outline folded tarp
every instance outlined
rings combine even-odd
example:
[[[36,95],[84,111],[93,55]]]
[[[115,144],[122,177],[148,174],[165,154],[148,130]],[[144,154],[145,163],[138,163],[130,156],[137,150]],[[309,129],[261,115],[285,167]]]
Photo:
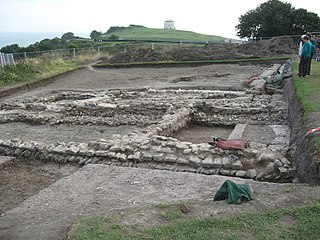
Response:
[[[247,184],[237,184],[230,180],[226,180],[219,189],[214,196],[214,201],[218,201],[227,199],[227,203],[230,204],[239,204],[245,201],[248,201],[253,200],[253,195],[251,187]]]

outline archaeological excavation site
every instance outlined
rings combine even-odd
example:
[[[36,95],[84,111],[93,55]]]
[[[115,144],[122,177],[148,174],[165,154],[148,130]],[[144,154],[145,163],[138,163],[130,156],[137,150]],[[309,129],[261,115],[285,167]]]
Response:
[[[68,163],[83,165],[90,164],[100,164],[127,167],[166,170],[177,172],[187,172],[211,175],[220,175],[240,177],[263,181],[291,182],[297,169],[288,157],[290,138],[290,128],[288,124],[288,103],[282,94],[263,94],[265,86],[263,78],[270,78],[281,66],[276,64],[272,70],[268,69],[247,88],[240,90],[207,90],[187,88],[144,89],[132,90],[125,89],[115,90],[55,90],[18,99],[1,102],[0,128],[3,134],[0,144],[0,154],[6,156],[11,156],[21,159],[33,159],[61,164]],[[244,139],[248,143],[245,148],[226,149],[210,144],[214,136],[225,140]],[[182,76],[172,82],[196,80],[196,76]]]
[[[4,230],[1,236],[30,239],[42,232],[53,239],[63,239],[70,225],[79,218],[96,214],[109,214],[119,209],[178,201],[201,201],[212,198],[213,194],[227,178],[242,183],[250,183],[257,198],[251,205],[244,205],[250,210],[261,210],[272,205],[280,207],[290,201],[276,196],[285,193],[291,183],[318,183],[317,167],[313,166],[309,142],[304,137],[302,109],[297,99],[292,80],[293,70],[293,60],[288,57],[272,61],[250,61],[233,63],[205,64],[196,64],[177,66],[146,66],[142,64],[134,67],[105,67],[89,65],[81,69],[51,78],[34,85],[1,91],[0,114],[0,180],[3,184],[0,199],[0,219]],[[265,196],[273,198],[270,202],[261,200]],[[212,207],[225,209],[221,204]]]

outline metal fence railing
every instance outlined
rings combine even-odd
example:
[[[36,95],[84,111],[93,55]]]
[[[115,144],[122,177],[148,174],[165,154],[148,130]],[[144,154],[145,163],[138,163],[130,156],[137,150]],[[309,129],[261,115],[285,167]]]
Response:
[[[12,53],[7,54],[3,53],[0,52],[0,67],[3,67],[9,65],[15,65],[15,62],[14,57]]]
[[[112,45],[105,46],[103,45],[93,47],[79,48],[75,48],[59,49],[43,51],[25,52],[18,52],[5,54],[7,59],[10,58],[10,64],[13,64],[21,62],[26,62],[32,60],[52,60],[62,58],[60,59],[68,60],[77,59],[83,57],[100,58],[109,55],[113,55],[118,53],[125,52],[135,49],[170,50],[178,48],[182,48],[186,47],[204,45],[208,43],[204,42],[200,42],[194,43],[177,41],[175,42],[146,42],[135,41],[131,42],[123,42]],[[227,42],[209,42],[212,44],[224,44]],[[6,59],[6,63],[2,65],[4,66],[8,64]]]

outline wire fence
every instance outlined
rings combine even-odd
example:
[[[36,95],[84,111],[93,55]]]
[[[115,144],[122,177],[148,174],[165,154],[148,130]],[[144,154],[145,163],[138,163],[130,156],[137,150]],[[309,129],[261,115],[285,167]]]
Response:
[[[198,45],[200,44],[185,43],[181,42],[177,43],[173,43],[135,42],[137,43],[132,43],[118,44],[110,46],[99,46],[83,48],[77,48],[59,49],[44,51],[25,52],[21,52],[6,54],[11,56],[13,62],[17,63],[29,61],[37,59],[38,60],[52,60],[60,58],[66,60],[76,60],[84,57],[93,59],[94,58],[99,59],[97,58],[113,55],[118,53],[125,52],[136,49],[149,49],[156,50],[160,49],[165,50],[169,50],[175,48],[182,48]],[[207,43],[203,43],[203,45]]]
[[[25,52],[20,52],[5,54],[7,59],[7,55],[10,55],[11,63],[18,63],[30,61],[35,60],[52,60],[60,58],[66,60],[75,60],[83,58],[98,59],[98,58],[112,55],[136,49],[169,50],[176,48],[182,48],[194,46],[204,45],[208,43],[208,42],[184,42],[180,41],[172,42],[156,42],[136,41],[134,42],[128,42],[117,44],[102,45],[98,46],[82,48],[76,48],[58,49],[45,51]],[[209,42],[210,44],[223,44],[229,42]],[[2,67],[8,64],[0,65]]]
[[[15,65],[15,62],[14,57],[12,53],[11,54],[7,54],[0,52],[0,67],[4,68],[2,67],[9,65]]]

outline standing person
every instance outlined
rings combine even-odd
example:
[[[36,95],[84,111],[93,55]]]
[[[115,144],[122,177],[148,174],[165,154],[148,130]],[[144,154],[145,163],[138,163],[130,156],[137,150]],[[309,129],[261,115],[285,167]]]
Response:
[[[302,52],[304,41],[301,39],[306,35],[302,35],[301,38],[300,42],[299,43],[299,49],[298,47],[299,51],[298,54],[301,59]]]
[[[320,36],[317,36],[317,42],[316,57],[316,61],[319,62],[320,62]]]
[[[311,45],[312,43],[311,55],[308,61],[307,70],[307,74],[305,75],[310,76],[311,65],[313,57],[316,51],[316,41],[312,36],[310,33],[305,34],[309,37],[310,41]]]
[[[299,66],[299,71],[298,76],[301,77],[305,77],[307,74],[308,68],[308,64],[309,60],[311,57],[311,52],[313,48],[309,38],[307,35],[302,35],[301,40],[302,38],[303,43],[303,47],[302,48],[301,53],[299,52],[300,61]]]

